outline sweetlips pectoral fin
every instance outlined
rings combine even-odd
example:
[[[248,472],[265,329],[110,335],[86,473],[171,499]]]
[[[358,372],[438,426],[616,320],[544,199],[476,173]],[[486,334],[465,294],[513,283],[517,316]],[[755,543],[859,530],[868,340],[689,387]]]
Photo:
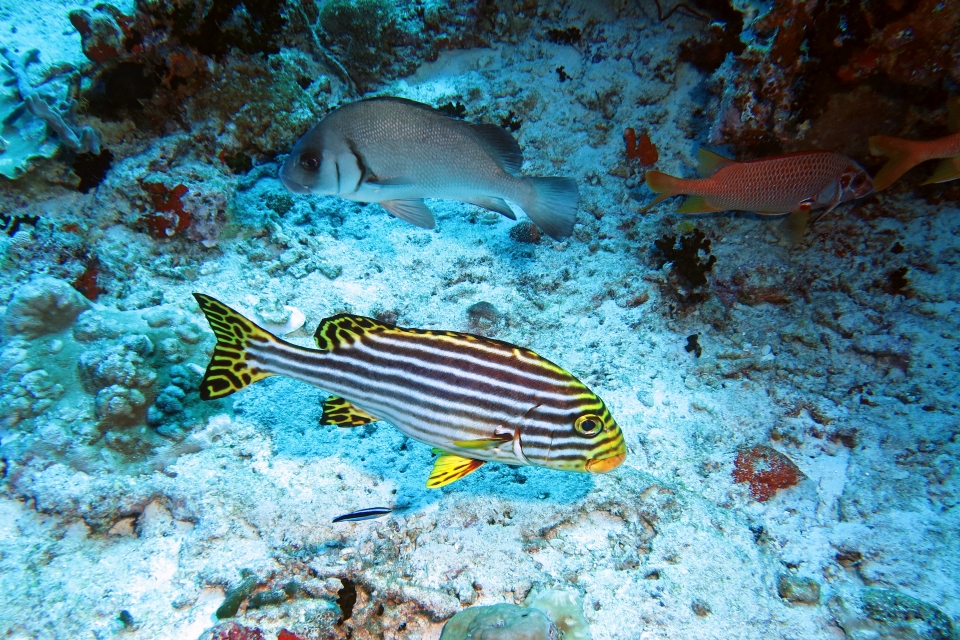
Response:
[[[439,456],[435,462],[431,474],[426,483],[426,488],[439,488],[462,478],[468,475],[483,465],[486,461],[472,459],[441,451]]]
[[[451,444],[457,447],[467,449],[491,449],[510,441],[513,439],[513,435],[505,435],[503,436],[471,440],[452,441]]]
[[[394,216],[424,229],[431,229],[435,228],[435,220],[433,215],[422,199],[409,199],[407,200],[391,200],[380,202],[381,206]]]
[[[686,199],[677,210],[677,213],[691,214],[698,213],[705,213],[716,212],[721,210],[707,202],[706,198],[702,196],[691,196]]]
[[[930,184],[944,182],[960,178],[960,157],[946,158],[940,163],[932,176],[922,184]]]
[[[510,207],[504,200],[498,198],[476,197],[464,201],[469,203],[501,214],[512,220],[516,220],[516,216]]]
[[[360,426],[379,420],[377,418],[353,405],[345,399],[335,396],[330,396],[322,403],[322,415],[320,421],[321,426],[334,425],[345,428]]]

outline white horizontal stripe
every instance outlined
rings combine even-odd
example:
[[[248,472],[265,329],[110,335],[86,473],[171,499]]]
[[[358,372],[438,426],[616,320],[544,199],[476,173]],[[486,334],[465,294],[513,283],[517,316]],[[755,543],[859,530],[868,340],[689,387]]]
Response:
[[[411,344],[411,342],[393,340],[389,335],[372,332],[364,335],[365,339],[384,345],[407,348],[415,348],[436,356],[459,358],[468,362],[515,375],[534,381],[547,383],[562,387],[566,383],[553,377],[543,376],[528,372],[521,369],[502,365],[498,363],[464,354],[457,351],[440,349],[418,342]],[[524,357],[518,347],[516,351],[497,350],[481,343],[477,343],[465,341],[461,343],[464,347],[488,352],[503,357],[511,357],[518,356],[520,360],[538,367],[544,367],[544,363]],[[575,378],[571,375],[567,386],[576,387]]]

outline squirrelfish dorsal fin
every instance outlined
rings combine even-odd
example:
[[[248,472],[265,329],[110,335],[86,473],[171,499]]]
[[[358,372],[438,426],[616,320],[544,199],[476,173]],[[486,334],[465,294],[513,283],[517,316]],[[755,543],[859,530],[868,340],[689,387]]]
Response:
[[[379,420],[375,417],[344,399],[336,396],[329,396],[322,404],[322,415],[320,421],[321,426],[335,425],[344,428],[360,426]]]
[[[468,458],[446,452],[442,452],[436,460],[431,474],[426,483],[427,488],[438,488],[447,485],[468,475],[483,465],[485,461]]]
[[[948,127],[951,132],[960,132],[960,96],[950,98],[947,102],[948,114]]]
[[[338,314],[321,320],[321,321],[314,335],[315,344],[320,351],[333,351],[345,345],[349,345],[361,339],[364,334],[369,332],[396,329],[392,326],[371,318],[352,314]]]
[[[736,161],[701,147],[698,151],[698,173],[703,177],[707,177],[711,176],[724,166],[737,163]]]

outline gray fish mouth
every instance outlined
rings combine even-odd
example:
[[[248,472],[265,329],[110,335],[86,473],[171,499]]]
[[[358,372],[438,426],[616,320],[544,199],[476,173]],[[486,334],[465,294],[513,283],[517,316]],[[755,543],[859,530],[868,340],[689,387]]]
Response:
[[[290,191],[297,194],[310,194],[311,192],[310,188],[297,182],[296,182],[281,172],[280,177],[281,181],[286,188]]]

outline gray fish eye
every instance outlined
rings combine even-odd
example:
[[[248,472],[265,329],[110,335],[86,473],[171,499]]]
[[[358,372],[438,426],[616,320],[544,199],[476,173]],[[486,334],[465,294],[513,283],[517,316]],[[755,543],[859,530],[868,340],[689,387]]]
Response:
[[[299,160],[301,168],[310,172],[315,172],[319,169],[320,161],[316,154],[310,153],[305,153],[301,155]]]

